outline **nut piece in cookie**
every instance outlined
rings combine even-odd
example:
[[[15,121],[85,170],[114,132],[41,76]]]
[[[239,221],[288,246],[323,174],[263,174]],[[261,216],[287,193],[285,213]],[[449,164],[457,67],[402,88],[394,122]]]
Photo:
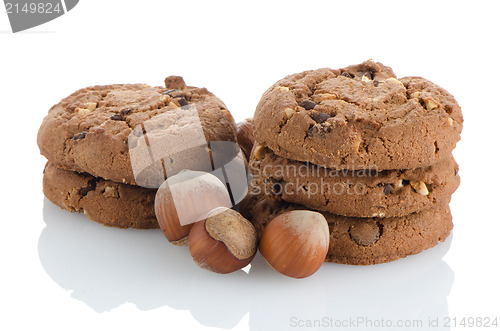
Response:
[[[425,196],[429,194],[429,191],[426,184],[422,181],[410,181],[410,184],[411,186],[418,194],[423,195]]]
[[[91,113],[96,110],[97,106],[97,103],[93,102],[88,102],[90,103],[87,103],[85,108],[76,108],[75,111],[78,115],[83,116],[84,116]]]
[[[263,146],[259,144],[255,144],[253,154],[256,160],[261,160],[265,157],[266,153],[266,147]]]

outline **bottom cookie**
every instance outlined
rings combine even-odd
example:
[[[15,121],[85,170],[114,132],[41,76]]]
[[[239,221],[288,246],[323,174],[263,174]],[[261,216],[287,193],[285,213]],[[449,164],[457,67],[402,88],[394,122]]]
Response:
[[[368,265],[389,262],[415,254],[433,246],[447,238],[453,228],[452,217],[448,205],[442,204],[420,212],[401,217],[383,218],[359,218],[340,216],[324,212],[320,212],[326,217],[330,231],[330,246],[325,261],[345,264],[360,265]],[[260,236],[267,223],[280,214],[289,211],[299,209],[309,209],[303,206],[270,199],[260,196],[249,195],[242,202],[240,211],[246,217],[251,220]]]
[[[102,225],[124,228],[150,229],[159,227],[154,213],[154,202],[156,190],[109,181],[86,174],[60,169],[51,163],[47,163],[44,170],[43,187],[44,194],[51,202],[64,209],[74,212],[84,212],[89,219],[104,224]]]

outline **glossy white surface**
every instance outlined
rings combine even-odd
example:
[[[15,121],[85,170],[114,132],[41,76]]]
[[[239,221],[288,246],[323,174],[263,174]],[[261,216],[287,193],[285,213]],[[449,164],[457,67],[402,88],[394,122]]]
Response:
[[[200,269],[192,262],[186,249],[170,245],[164,238],[161,231],[121,230],[106,228],[88,221],[81,215],[69,215],[45,199],[43,209],[43,219],[46,224],[38,240],[38,251],[41,264],[45,272],[74,299],[82,302],[98,313],[110,311],[126,303],[132,303],[139,311],[150,311],[162,307],[188,311],[193,318],[202,325],[232,329],[248,313],[249,325],[252,330],[276,330],[292,317],[303,318],[334,317],[338,319],[349,319],[355,310],[357,315],[375,319],[381,317],[397,319],[426,318],[430,316],[448,316],[447,297],[454,283],[454,272],[442,258],[448,251],[452,242],[450,238],[433,249],[412,257],[392,263],[366,267],[325,264],[317,274],[305,280],[296,280],[284,277],[272,271],[260,255],[252,262],[250,268],[228,275],[218,275]]]
[[[11,35],[6,15],[0,13],[0,53],[1,161],[0,300],[0,330],[48,329],[53,330],[186,330],[229,329],[240,330],[337,329],[334,322],[362,318],[373,321],[423,321],[420,330],[455,329],[443,327],[444,318],[482,317],[499,318],[498,246],[500,230],[498,176],[498,124],[500,120],[498,97],[498,12],[495,2],[421,1],[417,4],[395,1],[379,3],[266,1],[249,4],[231,1],[146,1],[142,2],[86,0],[79,3],[69,14],[27,32]],[[455,226],[452,238],[421,254],[388,264],[365,267],[326,264],[309,279],[293,280],[275,273],[258,254],[248,269],[229,275],[212,274],[195,266],[186,249],[171,246],[159,231],[122,230],[103,227],[79,215],[60,210],[45,199],[40,189],[44,162],[36,145],[36,132],[49,108],[76,89],[95,84],[137,82],[159,85],[168,74],[182,74],[190,85],[204,86],[222,98],[238,121],[251,115],[262,93],[277,80],[290,73],[326,66],[341,67],[370,58],[391,65],[398,76],[419,75],[434,81],[454,94],[464,110],[465,124],[462,140],[453,154],[460,165],[461,186],[453,197],[451,208]],[[317,327],[299,327],[316,319],[326,323]],[[437,318],[441,320],[438,328],[428,327]],[[371,329],[358,325],[354,330]]]

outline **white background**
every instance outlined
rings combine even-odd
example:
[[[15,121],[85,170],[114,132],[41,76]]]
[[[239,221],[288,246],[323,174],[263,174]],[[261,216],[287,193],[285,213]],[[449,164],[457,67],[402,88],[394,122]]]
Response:
[[[6,13],[0,13],[0,84],[1,134],[0,330],[139,330],[191,330],[206,329],[269,330],[297,329],[293,321],[328,318],[343,320],[360,317],[381,320],[422,320],[425,326],[437,317],[457,318],[457,324],[464,316],[500,318],[498,262],[500,231],[498,157],[500,57],[498,38],[500,29],[498,1],[262,1],[112,1],[82,0],[73,10],[58,19],[22,33],[11,34]],[[41,179],[45,159],[39,155],[36,139],[37,128],[51,106],[78,88],[97,84],[120,83],[143,83],[161,85],[165,75],[181,74],[189,85],[205,86],[225,102],[238,121],[251,115],[264,89],[287,74],[320,67],[344,67],[370,58],[391,66],[398,76],[419,75],[435,82],[454,94],[462,107],[465,119],[462,139],[454,153],[460,165],[462,182],[452,201],[455,228],[449,240],[424,253],[388,264],[366,267],[325,264],[313,277],[295,281],[273,272],[259,255],[247,270],[228,275],[213,274],[194,266],[186,249],[171,246],[158,231],[138,231],[107,228],[55,207],[42,196]]]

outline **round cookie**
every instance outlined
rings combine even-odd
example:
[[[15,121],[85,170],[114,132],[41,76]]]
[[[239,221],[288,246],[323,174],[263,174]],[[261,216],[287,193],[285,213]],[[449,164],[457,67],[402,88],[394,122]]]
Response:
[[[256,141],[272,150],[281,157],[303,161],[335,169],[366,169],[376,165],[380,170],[397,169],[413,169],[431,165],[449,157],[460,137],[463,120],[461,109],[452,95],[439,86],[420,77],[406,77],[398,80],[390,68],[370,60],[361,64],[337,70],[325,69],[312,70],[288,76],[276,83],[265,92],[257,106],[254,118]]]
[[[458,165],[452,157],[441,161],[431,166],[409,170],[383,170],[379,172],[377,168],[358,170],[337,170],[320,167],[310,163],[292,160],[277,156],[271,150],[256,144],[251,154],[250,169],[258,186],[252,188],[270,197],[339,215],[358,217],[388,217],[401,216],[424,210],[439,204],[448,204],[452,193],[459,187]]]
[[[154,202],[156,190],[109,181],[86,174],[61,169],[48,162],[45,167],[43,181],[43,191],[45,196],[56,205],[72,212],[84,212],[89,219],[112,227],[147,229],[159,227],[154,213]]]
[[[50,109],[39,130],[37,140],[41,153],[52,163],[69,170],[88,173],[92,175],[117,182],[150,187],[159,187],[165,178],[168,166],[172,166],[171,172],[178,171],[190,161],[194,163],[193,170],[201,170],[205,168],[196,167],[200,153],[210,153],[211,142],[222,141],[236,142],[236,124],[223,102],[204,88],[186,86],[182,78],[177,76],[169,76],[165,81],[165,87],[152,87],[141,84],[125,84],[88,87],[75,92]],[[174,141],[169,148],[174,148],[178,155],[182,154],[182,161],[164,158],[163,155],[158,155],[170,141]],[[154,178],[150,181],[148,177],[137,180],[140,175]],[[136,157],[132,161],[134,150]],[[188,112],[190,117],[183,115]],[[207,155],[204,159],[210,161]]]
[[[440,241],[445,241],[453,227],[452,218],[449,208],[447,204],[440,204],[421,212],[401,217],[385,218],[353,218],[322,212],[328,222],[330,233],[330,240],[329,249],[325,261],[345,264],[360,265],[368,265],[389,262],[411,255],[419,253],[425,249],[435,246]],[[300,209],[308,209],[303,206],[270,199],[256,195],[248,195],[242,203],[240,212],[253,223],[259,236],[268,222],[280,214],[288,211]]]

